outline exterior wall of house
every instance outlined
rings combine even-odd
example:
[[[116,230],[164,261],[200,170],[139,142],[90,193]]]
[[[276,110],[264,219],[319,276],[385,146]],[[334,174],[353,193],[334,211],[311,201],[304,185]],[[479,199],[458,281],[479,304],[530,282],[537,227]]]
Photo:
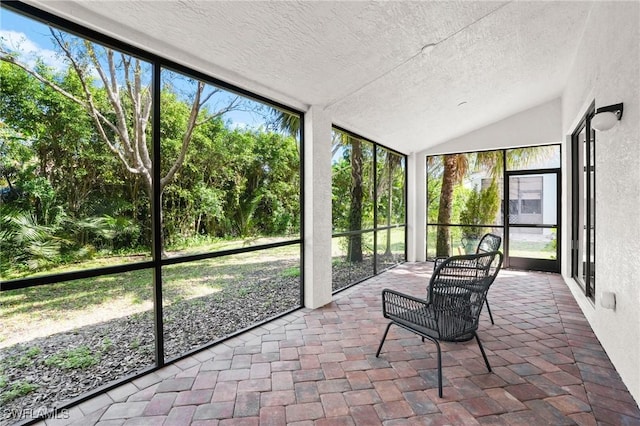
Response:
[[[563,275],[596,334],[635,400],[640,403],[640,247],[640,83],[640,2],[595,2],[590,16],[581,42],[562,97],[563,132],[567,140],[566,148],[570,148],[570,136],[594,99],[596,108],[621,102],[625,103],[622,119],[612,130],[596,133],[596,288],[595,303],[584,296],[584,292],[571,278],[570,262],[563,262]],[[570,200],[570,151],[564,149],[565,190],[564,200]],[[603,292],[615,292],[617,304],[614,309],[604,309],[600,303]],[[570,206],[563,206],[564,218],[564,241],[570,241]],[[565,244],[563,259],[571,259],[570,250]]]
[[[555,223],[556,219],[557,206],[555,201],[557,198],[557,181],[555,177],[551,175],[543,175],[542,198],[542,223],[548,224],[549,223]],[[549,232],[551,231],[546,229],[544,230]]]

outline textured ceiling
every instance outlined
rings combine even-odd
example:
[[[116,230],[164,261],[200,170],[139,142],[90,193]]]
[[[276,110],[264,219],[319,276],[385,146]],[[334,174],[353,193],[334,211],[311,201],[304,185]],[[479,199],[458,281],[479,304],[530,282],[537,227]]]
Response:
[[[330,112],[334,123],[405,153],[420,151],[559,96],[562,91],[591,7],[591,2],[496,1],[392,2],[347,1],[333,2],[230,2],[187,0],[177,1],[90,1],[64,2],[31,0],[30,3],[205,72],[213,76],[297,108],[318,105]]]

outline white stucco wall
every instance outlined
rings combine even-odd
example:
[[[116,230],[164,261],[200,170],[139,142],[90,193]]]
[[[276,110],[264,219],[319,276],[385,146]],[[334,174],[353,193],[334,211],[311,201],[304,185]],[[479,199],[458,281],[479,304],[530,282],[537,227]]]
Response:
[[[639,106],[640,90],[640,2],[597,2],[593,8],[562,98],[563,132],[568,136],[572,133],[591,102],[595,100],[596,108],[620,102],[624,102],[624,114],[621,121],[612,130],[596,133],[596,304],[585,297],[582,291],[568,276],[570,271],[566,261],[563,270],[567,282],[596,334],[635,400],[640,403],[640,110]],[[615,310],[605,309],[600,305],[601,294],[605,292],[615,292],[617,303]],[[570,259],[570,250],[564,249],[564,259]],[[565,209],[565,225],[569,222],[569,210]],[[570,164],[566,156],[570,152],[566,149],[564,165]],[[566,225],[565,239],[570,235]],[[563,199],[570,199],[568,190]]]
[[[523,146],[540,145],[561,142],[562,138],[561,99],[557,98],[550,101],[518,113],[482,128],[426,150],[425,154],[430,155],[457,152],[465,152]]]

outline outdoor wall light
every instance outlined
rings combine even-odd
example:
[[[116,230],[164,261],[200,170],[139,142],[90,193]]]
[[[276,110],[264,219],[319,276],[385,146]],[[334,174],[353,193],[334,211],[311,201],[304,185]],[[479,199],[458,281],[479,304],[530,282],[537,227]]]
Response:
[[[623,103],[618,103],[620,104],[616,104],[603,107],[597,109],[595,114],[591,120],[591,127],[596,130],[601,131],[605,131],[611,129],[621,118],[623,114]]]

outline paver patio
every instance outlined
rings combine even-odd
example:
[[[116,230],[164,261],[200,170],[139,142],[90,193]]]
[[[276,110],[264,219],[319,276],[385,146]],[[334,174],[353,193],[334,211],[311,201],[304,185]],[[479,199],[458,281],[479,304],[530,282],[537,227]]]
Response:
[[[68,419],[49,419],[39,424],[116,425],[377,425],[433,424],[438,425],[594,425],[599,424],[640,425],[640,410],[619,377],[560,275],[503,270],[488,293],[496,325],[491,324],[485,309],[482,315],[479,333],[494,372],[488,374],[475,341],[442,344],[444,398],[438,398],[435,346],[400,328],[392,327],[379,359],[374,355],[387,322],[381,315],[381,289],[393,288],[422,297],[432,267],[430,263],[404,264],[334,296],[334,302],[318,310],[303,309],[128,383],[70,409]]]

